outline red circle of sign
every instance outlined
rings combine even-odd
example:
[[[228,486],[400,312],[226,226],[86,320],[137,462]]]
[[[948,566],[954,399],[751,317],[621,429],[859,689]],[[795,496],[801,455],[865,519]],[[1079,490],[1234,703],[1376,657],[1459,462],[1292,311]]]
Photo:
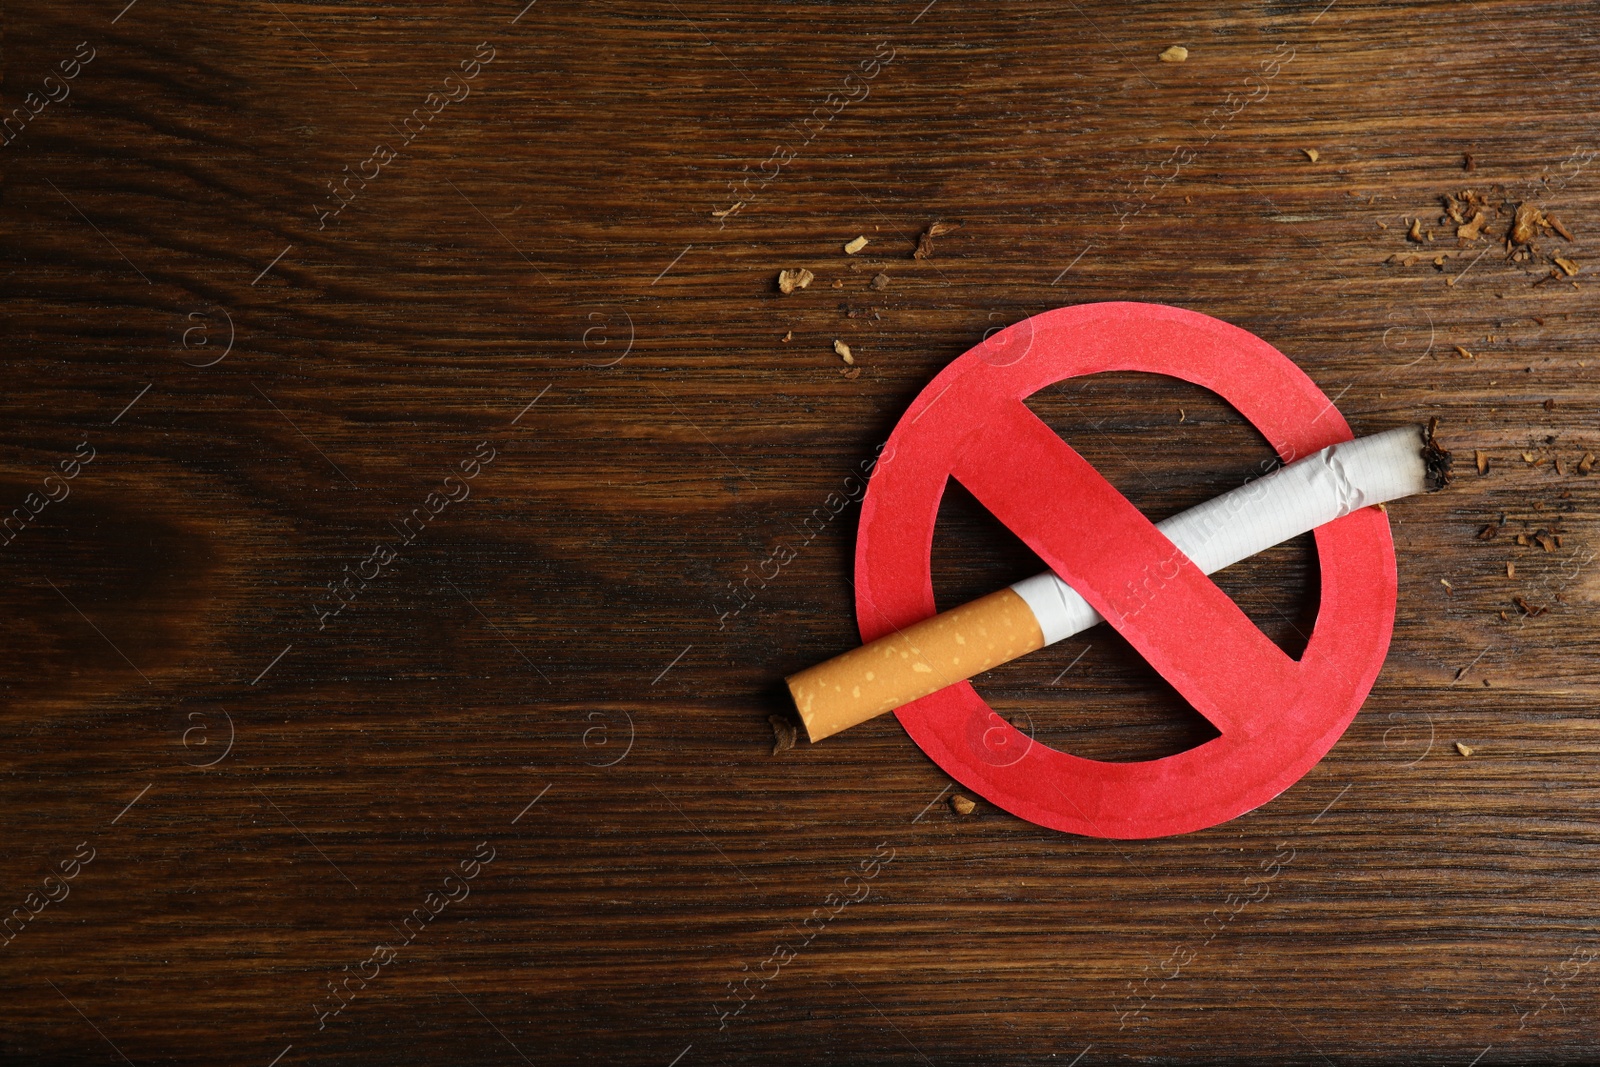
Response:
[[[898,709],[897,717],[923,751],[955,779],[999,806],[1040,825],[1093,837],[1144,838],[1191,832],[1226,821],[1269,801],[1302,777],[1340,738],[1378,677],[1391,636],[1396,598],[1395,558],[1387,518],[1375,508],[1362,509],[1316,530],[1322,594],[1315,629],[1298,663],[1271,645],[1226,596],[1021,402],[1035,391],[1070,377],[1109,371],[1144,371],[1184,379],[1222,395],[1265,435],[1286,462],[1352,437],[1346,422],[1312,380],[1270,344],[1241,329],[1197,312],[1149,303],[1100,303],[1053,310],[1016,324],[956,359],[913,402],[889,439],[864,497],[856,555],[857,611],[864,642],[936,613],[929,558],[938,508],[947,480],[954,475],[1103,615],[1222,732],[1219,737],[1186,752],[1148,762],[1110,763],[1075,757],[1032,741],[994,713],[969,682],[959,683]],[[1012,360],[985,357],[998,342],[1012,356],[1026,340],[1025,356]]]

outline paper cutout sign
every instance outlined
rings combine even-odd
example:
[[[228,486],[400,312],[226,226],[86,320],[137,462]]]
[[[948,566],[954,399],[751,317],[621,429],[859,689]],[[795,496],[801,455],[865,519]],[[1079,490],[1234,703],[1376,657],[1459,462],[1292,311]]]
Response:
[[[864,497],[856,557],[857,611],[864,643],[936,613],[929,558],[938,508],[948,478],[953,476],[1078,592],[1221,734],[1183,753],[1144,762],[1110,763],[1073,756],[1033,741],[997,715],[966,681],[899,708],[898,719],[923,751],[956,780],[1009,812],[1044,826],[1088,836],[1138,839],[1191,832],[1232,819],[1276,797],[1318,763],[1352,721],[1381,669],[1392,631],[1397,588],[1393,545],[1386,515],[1367,507],[1315,530],[1322,595],[1314,631],[1298,662],[1265,637],[1232,601],[1077,453],[1023,404],[1024,397],[1066,378],[1107,371],[1142,371],[1180,378],[1220,394],[1261,432],[1286,463],[1353,437],[1342,416],[1312,380],[1270,344],[1237,327],[1189,310],[1143,303],[1098,303],[1054,310],[1013,325],[953,361],[915,399],[891,436]]]

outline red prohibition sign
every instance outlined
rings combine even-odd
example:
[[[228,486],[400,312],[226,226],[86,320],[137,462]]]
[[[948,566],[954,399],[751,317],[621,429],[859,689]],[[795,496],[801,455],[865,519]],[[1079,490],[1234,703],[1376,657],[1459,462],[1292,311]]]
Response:
[[[1387,517],[1368,507],[1315,530],[1322,593],[1315,628],[1300,660],[1292,659],[1261,633],[1236,605],[1072,448],[1024,405],[1024,398],[1063,379],[1102,371],[1143,371],[1185,379],[1223,396],[1263,434],[1286,463],[1353,436],[1343,418],[1308,376],[1268,343],[1242,329],[1189,310],[1141,303],[1098,303],[1054,310],[1013,325],[956,359],[917,397],[893,432],[864,499],[856,557],[857,612],[864,642],[936,614],[929,553],[946,480],[953,476],[1087,600],[1221,735],[1189,751],[1146,762],[1110,763],[1073,756],[1033,741],[996,714],[966,681],[899,708],[899,721],[928,756],[959,782],[1016,815],[1051,828],[1099,838],[1144,838],[1191,832],[1234,818],[1273,799],[1317,764],[1350,724],[1381,669],[1392,631],[1396,594],[1395,557]],[[1162,565],[1158,595],[1133,597],[1155,565]]]

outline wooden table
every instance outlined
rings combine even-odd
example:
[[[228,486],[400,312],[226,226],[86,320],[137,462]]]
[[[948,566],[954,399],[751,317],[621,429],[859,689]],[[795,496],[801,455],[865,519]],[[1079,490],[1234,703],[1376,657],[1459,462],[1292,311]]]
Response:
[[[377,5],[96,0],[5,10],[4,329],[11,358],[0,410],[6,611],[0,832],[6,901],[0,1049],[14,1063],[1100,1063],[1118,1061],[1496,1064],[1594,1060],[1600,932],[1594,533],[1597,376],[1592,272],[1600,206],[1592,9],[1580,4],[1441,3],[716,5],[697,2]],[[886,717],[816,746],[771,753],[782,676],[852,645],[856,474],[934,373],[997,328],[1054,307],[1108,299],[1180,304],[1254,331],[1306,369],[1360,434],[1437,416],[1461,471],[1450,491],[1391,506],[1401,593],[1388,663],[1353,727],[1305,779],[1251,815],[1182,838],[1116,842],[1048,832],[985,803],[959,817],[951,781]],[[1153,517],[1237,485],[1270,451],[1238,414],[1200,389],[1128,373],[1045,390],[1032,407]],[[1105,626],[984,676],[979,691],[1050,745],[1100,759],[1152,759],[1202,742],[1207,727]],[[950,489],[933,552],[939,603],[954,604],[1029,573],[1032,556],[958,487]],[[1248,615],[1293,653],[1314,624],[1317,560],[1304,537],[1219,577]],[[1535,226],[1527,259],[1509,259],[1504,237],[1519,203],[1540,204],[1574,239]],[[1483,238],[1457,238],[1440,196],[1472,189],[1488,203]],[[776,272],[805,267],[816,280],[782,296]],[[961,224],[912,256],[932,221]]]

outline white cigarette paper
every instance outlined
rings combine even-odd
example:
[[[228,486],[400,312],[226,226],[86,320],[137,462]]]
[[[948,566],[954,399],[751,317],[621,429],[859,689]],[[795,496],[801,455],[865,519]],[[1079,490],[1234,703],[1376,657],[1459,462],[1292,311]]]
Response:
[[[786,679],[812,742],[1096,625],[1103,618],[1063,580],[1047,571],[980,599],[910,625]],[[1331,446],[1156,525],[1178,550],[1207,575],[1363,507],[1442,487],[1448,479],[1449,455],[1433,442],[1432,429],[1410,426]]]
[[[1428,487],[1429,474],[1424,457],[1425,435],[1420,427],[1408,426],[1331,446],[1157,524],[1157,528],[1202,571],[1208,575],[1363,507],[1419,493]],[[1024,600],[1037,619],[1046,645],[1056,643],[1104,620],[1082,597],[1051,571],[1014,583],[1010,588]]]

